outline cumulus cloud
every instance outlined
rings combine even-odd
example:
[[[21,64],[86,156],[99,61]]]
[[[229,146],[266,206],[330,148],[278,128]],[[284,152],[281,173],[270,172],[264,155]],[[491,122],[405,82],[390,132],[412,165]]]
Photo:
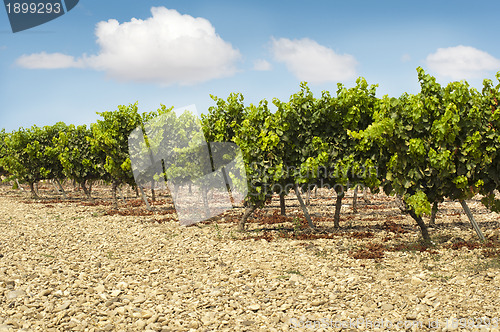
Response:
[[[476,78],[480,78],[492,71],[496,71],[500,70],[500,60],[485,52],[472,47],[460,45],[459,46],[446,48],[439,48],[435,53],[427,55],[426,62],[428,67],[439,75],[449,77],[455,80]]]
[[[268,71],[272,69],[272,65],[267,61],[263,59],[259,59],[255,61],[254,60],[254,65],[253,69],[257,71]]]
[[[18,59],[17,63],[23,67],[30,68],[66,68],[80,66],[104,71],[109,76],[118,80],[129,81],[152,82],[167,85],[176,83],[181,84],[193,84],[214,79],[233,75],[236,71],[236,63],[241,57],[240,52],[218,35],[209,21],[203,18],[195,18],[164,7],[155,7],[151,8],[152,17],[145,20],[132,18],[129,22],[120,23],[114,19],[97,23],[95,32],[100,49],[97,55],[83,56],[77,59],[57,53],[53,54],[40,53],[29,55],[25,55]]]
[[[24,55],[18,58],[16,62],[19,66],[30,69],[50,69],[73,68],[80,68],[84,67],[84,61],[81,59],[76,60],[73,56],[66,55],[61,53],[53,53],[49,54],[44,52],[40,52],[42,53],[28,55]]]
[[[273,38],[271,47],[274,57],[277,61],[285,63],[287,67],[298,79],[314,83],[322,83],[330,81],[340,81],[354,78],[356,75],[356,68],[357,62],[352,55],[345,54],[341,55],[336,53],[331,49],[317,43],[316,41],[306,38],[298,40],[292,40],[284,38],[276,39]]]

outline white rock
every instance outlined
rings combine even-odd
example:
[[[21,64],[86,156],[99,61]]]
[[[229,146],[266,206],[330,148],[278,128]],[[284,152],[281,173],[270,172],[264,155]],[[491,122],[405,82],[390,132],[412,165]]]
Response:
[[[247,308],[253,311],[257,311],[261,309],[261,306],[258,304],[253,304],[251,305]]]
[[[124,315],[126,311],[125,307],[121,306],[122,307],[118,307],[114,309],[114,310],[116,314]]]
[[[290,282],[299,282],[301,278],[298,274],[292,274],[289,279]]]
[[[95,291],[98,293],[104,293],[105,291],[105,286],[103,284],[99,284],[99,285],[95,287]]]
[[[146,310],[145,310],[141,312],[141,317],[142,319],[146,319],[146,320],[152,317],[153,315],[152,313]]]
[[[129,286],[130,285],[126,282],[122,281],[123,282],[120,282],[115,286],[119,289],[123,290],[128,288]]]
[[[17,298],[25,296],[27,294],[22,290],[12,290],[14,291],[9,291],[5,296],[7,300],[13,300]]]
[[[56,313],[57,312],[68,309],[70,307],[71,303],[71,301],[69,300],[64,302],[63,303],[55,308]]]
[[[137,328],[137,329],[141,330],[145,328],[146,326],[146,322],[144,320],[140,319],[137,321],[136,321],[135,325]]]
[[[146,297],[142,294],[141,294],[133,300],[133,303],[140,304],[140,303],[144,303],[146,301]]]
[[[319,300],[315,300],[311,302],[311,305],[314,306],[320,306],[326,303],[327,301],[323,299]]]
[[[392,304],[386,303],[382,305],[381,308],[381,309],[385,311],[389,311],[394,309],[394,306]]]
[[[0,332],[6,332],[13,331],[13,327],[11,325],[1,324],[0,327]]]
[[[417,286],[422,284],[423,282],[423,280],[415,276],[414,275],[411,279],[410,283],[413,285]]]

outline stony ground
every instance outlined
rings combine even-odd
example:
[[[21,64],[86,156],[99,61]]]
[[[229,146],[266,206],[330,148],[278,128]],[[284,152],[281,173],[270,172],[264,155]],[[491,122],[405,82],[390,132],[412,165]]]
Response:
[[[313,198],[311,208],[316,222],[323,228],[323,234],[311,235],[300,230],[302,224],[296,200],[287,199],[289,219],[273,214],[277,203],[260,211],[253,220],[246,235],[236,232],[233,220],[242,213],[237,211],[207,223],[189,227],[179,227],[168,210],[157,205],[153,214],[146,213],[138,201],[130,201],[115,212],[104,200],[93,206],[77,198],[61,204],[48,190],[44,200],[32,201],[20,192],[3,185],[0,189],[0,331],[288,331],[375,331],[385,329],[395,331],[500,331],[500,268],[498,239],[500,222],[497,214],[487,212],[473,199],[469,204],[488,239],[488,245],[480,245],[458,203],[448,202],[441,206],[436,226],[430,230],[436,246],[429,248],[420,246],[418,231],[411,219],[401,214],[391,199],[383,195],[371,196],[371,204],[360,202],[359,213],[353,215],[348,198],[343,209],[342,230],[331,230],[334,200],[327,197]]]

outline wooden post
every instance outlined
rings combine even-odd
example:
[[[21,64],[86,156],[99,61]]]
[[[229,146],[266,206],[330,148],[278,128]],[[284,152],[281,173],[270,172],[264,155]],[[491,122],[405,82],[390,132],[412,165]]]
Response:
[[[309,214],[306,206],[301,196],[298,184],[295,184],[295,189],[297,198],[302,209],[304,213],[304,215],[308,223],[310,228],[314,229],[315,227]]]
[[[357,209],[357,203],[358,189],[358,185],[356,185],[354,189],[353,200],[352,208],[353,212],[353,213],[357,213],[358,212]]]
[[[123,203],[125,203],[125,200],[121,187],[119,186],[117,187],[121,198]]]
[[[468,206],[464,200],[460,200],[461,205],[473,227],[481,241],[484,242],[486,240],[482,232],[474,218]]]
[[[61,192],[62,192],[62,194],[65,200],[66,198],[67,200],[67,196],[66,193],[59,180],[56,177],[55,181],[59,187]]]
[[[24,189],[19,182],[17,178],[15,181],[19,190],[24,191],[26,191]]]
[[[147,209],[147,210],[151,210],[151,208],[148,202],[147,198],[145,194],[142,186],[139,186],[139,191],[140,189],[141,196],[146,205]]]

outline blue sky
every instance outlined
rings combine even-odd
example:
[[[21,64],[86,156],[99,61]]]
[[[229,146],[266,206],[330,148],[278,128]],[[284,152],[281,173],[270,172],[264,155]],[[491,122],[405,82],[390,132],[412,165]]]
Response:
[[[210,94],[225,98],[231,92],[242,92],[247,103],[256,103],[263,98],[270,101],[275,97],[284,100],[299,89],[299,81],[307,81],[315,94],[319,95],[322,90],[336,91],[337,81],[352,87],[357,77],[364,76],[370,84],[379,84],[378,95],[400,96],[403,92],[418,93],[416,67],[421,66],[441,83],[465,79],[474,87],[480,88],[483,77],[495,80],[495,73],[500,71],[500,44],[498,40],[498,23],[499,1],[326,1],[241,1],[81,0],[75,8],[60,18],[26,31],[12,33],[5,9],[0,7],[0,127],[10,131],[22,127],[50,125],[58,121],[76,124],[89,124],[98,119],[96,112],[108,111],[138,101],[140,111],[156,110],[160,104],[178,107],[195,104],[199,112],[205,112],[213,103]]]

